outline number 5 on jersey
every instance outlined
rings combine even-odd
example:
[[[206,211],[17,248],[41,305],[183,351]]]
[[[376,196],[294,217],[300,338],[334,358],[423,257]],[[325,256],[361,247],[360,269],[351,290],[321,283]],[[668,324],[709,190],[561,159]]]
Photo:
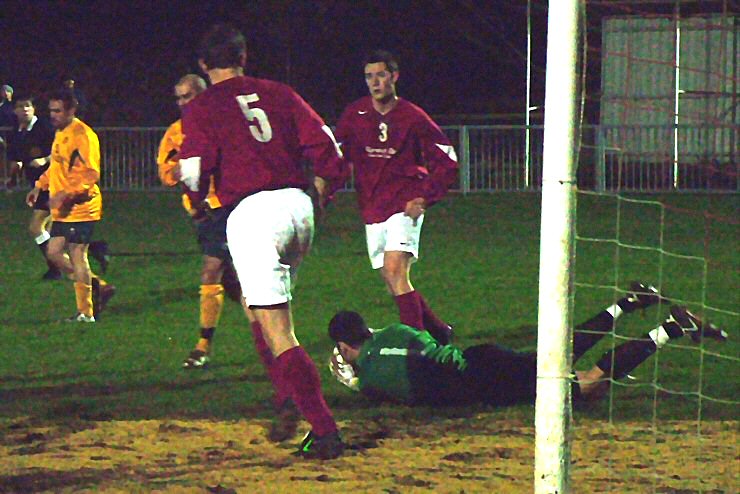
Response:
[[[272,137],[272,129],[266,113],[262,109],[248,106],[251,103],[259,102],[259,96],[255,93],[245,95],[240,95],[236,96],[237,101],[244,115],[248,121],[256,124],[249,125],[250,132],[257,141],[265,143],[270,141]]]

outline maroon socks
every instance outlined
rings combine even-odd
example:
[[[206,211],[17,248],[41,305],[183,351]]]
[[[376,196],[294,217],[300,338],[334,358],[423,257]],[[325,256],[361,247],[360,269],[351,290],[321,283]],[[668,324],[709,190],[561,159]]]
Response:
[[[290,397],[290,392],[278,371],[278,366],[274,364],[276,360],[265,340],[262,332],[262,328],[259,322],[253,321],[251,326],[255,347],[272,383],[275,392],[274,401],[275,408],[279,408],[286,399]]]
[[[418,329],[427,331],[438,341],[443,344],[449,343],[451,332],[451,327],[443,321],[433,312],[419,292],[415,290],[404,294],[393,297],[399,309],[400,319],[401,323]]]
[[[394,297],[396,303],[399,309],[400,321],[403,324],[422,330],[426,329],[424,326],[422,311],[421,298],[416,290],[400,295]]]
[[[314,433],[320,437],[337,431],[337,426],[322,394],[319,375],[316,366],[302,347],[296,346],[279,355],[275,361],[276,366],[281,373],[284,384],[292,391],[291,396],[298,409],[310,424]]]

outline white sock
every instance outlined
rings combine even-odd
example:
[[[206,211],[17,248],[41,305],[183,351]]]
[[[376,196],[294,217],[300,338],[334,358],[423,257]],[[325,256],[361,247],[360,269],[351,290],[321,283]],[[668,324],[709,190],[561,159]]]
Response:
[[[615,304],[605,309],[606,311],[607,312],[611,314],[614,320],[618,319],[623,313],[624,312],[622,308],[617,304]]]
[[[34,239],[37,245],[41,245],[42,244],[50,239],[50,235],[48,231],[44,230],[43,230],[41,234],[36,237]]]
[[[670,339],[670,337],[663,327],[662,325],[647,333],[654,342],[657,348],[660,348],[666,344]]]

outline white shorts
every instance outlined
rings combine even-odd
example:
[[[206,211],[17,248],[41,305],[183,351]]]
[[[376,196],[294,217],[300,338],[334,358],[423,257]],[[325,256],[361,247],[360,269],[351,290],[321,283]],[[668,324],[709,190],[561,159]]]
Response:
[[[251,305],[268,306],[288,302],[292,299],[291,292],[298,267],[310,248],[314,229],[313,205],[309,196],[300,189],[290,188],[271,191],[262,191],[243,199],[231,213],[227,221],[226,232],[229,249],[247,304]]]
[[[395,251],[408,252],[412,254],[410,262],[414,262],[418,259],[420,235],[424,214],[417,219],[415,225],[412,219],[401,212],[393,215],[383,222],[365,225],[368,254],[373,269],[381,269],[384,264],[384,253],[388,251]]]

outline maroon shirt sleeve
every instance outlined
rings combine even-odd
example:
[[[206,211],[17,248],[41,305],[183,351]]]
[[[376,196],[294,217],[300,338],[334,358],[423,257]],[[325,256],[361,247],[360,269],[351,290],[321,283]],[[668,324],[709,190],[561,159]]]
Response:
[[[438,126],[433,122],[429,116],[424,113],[417,126],[416,131],[423,163],[425,164],[429,174],[422,184],[422,195],[426,200],[428,206],[440,201],[457,179],[458,165],[456,153],[448,138]]]
[[[181,159],[196,157],[201,157],[201,173],[198,193],[193,191],[186,187],[182,187],[194,206],[198,204],[207,196],[211,176],[217,164],[217,146],[212,144],[207,131],[207,115],[204,108],[198,105],[197,101],[193,101],[184,108],[182,118],[182,127],[185,138],[179,154]]]
[[[354,167],[353,158],[353,146],[351,129],[352,127],[351,119],[346,108],[337,123],[334,134],[337,142],[342,153],[344,161],[344,168],[343,185],[352,177],[352,171]]]
[[[339,143],[346,160],[351,160],[349,151],[351,144],[351,136],[350,131],[351,125],[348,110],[345,109],[339,119],[335,131],[336,139]]]
[[[293,96],[296,106],[295,116],[297,129],[303,157],[309,160],[312,164],[315,175],[327,181],[329,185],[328,190],[329,197],[337,190],[342,187],[348,176],[348,168],[338,144],[331,130],[320,117],[297,93],[293,92]]]

